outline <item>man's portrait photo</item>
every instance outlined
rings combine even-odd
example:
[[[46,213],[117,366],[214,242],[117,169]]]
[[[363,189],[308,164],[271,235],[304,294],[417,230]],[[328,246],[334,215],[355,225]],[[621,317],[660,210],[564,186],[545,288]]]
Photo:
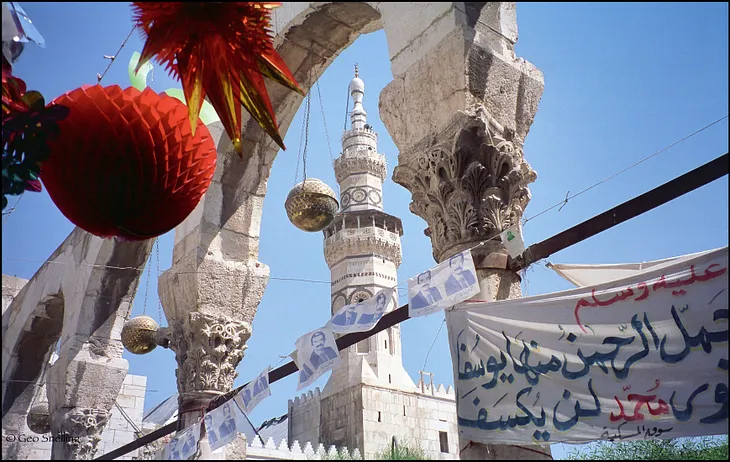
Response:
[[[234,418],[231,412],[230,402],[227,402],[222,405],[224,418],[222,423],[219,427],[218,431],[218,435],[222,438],[224,438],[235,432],[236,432],[236,423]]]
[[[443,298],[438,288],[430,286],[431,276],[430,270],[427,270],[417,276],[417,283],[420,287],[420,289],[416,294],[411,296],[410,301],[410,308],[415,309],[423,308],[431,305],[439,301]]]
[[[179,442],[178,438],[172,438],[169,444],[169,456],[170,460],[181,460],[181,456],[178,447],[178,442]]]
[[[445,283],[445,288],[447,296],[449,296],[464,289],[468,288],[476,283],[476,279],[473,273],[469,270],[463,268],[464,260],[464,253],[459,253],[459,254],[452,256],[449,261],[449,266],[452,270],[452,274],[448,278]]]
[[[359,302],[355,304],[348,305],[346,311],[338,315],[333,318],[332,323],[339,326],[349,326],[355,324],[357,317],[357,312],[363,302]]]
[[[196,440],[193,431],[188,431],[183,443],[182,449],[181,456],[186,459],[196,452],[197,448]],[[199,429],[199,425],[194,427]]]
[[[308,367],[306,363],[302,365],[302,366],[299,377],[299,383],[304,383],[311,377],[313,373],[311,369]]]
[[[381,290],[376,296],[376,310],[373,314],[366,313],[361,316],[357,324],[367,324],[378,321],[383,315],[385,311],[387,304],[387,297],[385,292]]]
[[[311,335],[311,344],[314,348],[310,357],[310,362],[315,369],[317,369],[323,364],[332,359],[337,358],[337,353],[332,347],[325,346],[326,338],[325,333],[318,331]]]
[[[244,388],[240,393],[241,398],[244,404],[244,407],[248,407],[249,404],[252,398],[252,393],[251,389],[247,388]]]
[[[260,377],[259,377],[254,385],[253,392],[254,396],[255,396],[263,392],[268,388],[268,384],[266,378],[262,376]]]
[[[204,417],[206,432],[207,432],[209,444],[212,446],[216,445],[219,438],[214,428],[212,414],[208,413]]]

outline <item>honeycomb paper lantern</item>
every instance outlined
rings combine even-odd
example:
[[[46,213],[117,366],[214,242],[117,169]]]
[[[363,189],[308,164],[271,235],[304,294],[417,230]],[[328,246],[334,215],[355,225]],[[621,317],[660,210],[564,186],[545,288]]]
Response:
[[[124,240],[145,240],[166,233],[182,222],[194,209],[208,188],[214,173],[216,162],[215,144],[206,126],[199,121],[193,136],[186,106],[175,98],[146,89],[142,92],[132,87],[123,90],[117,85],[105,87],[97,85],[82,87],[60,96],[52,103],[69,107],[69,116],[59,123],[59,136],[49,142],[50,158],[42,164],[40,177],[54,203],[71,222],[90,233],[103,238],[118,237]]]

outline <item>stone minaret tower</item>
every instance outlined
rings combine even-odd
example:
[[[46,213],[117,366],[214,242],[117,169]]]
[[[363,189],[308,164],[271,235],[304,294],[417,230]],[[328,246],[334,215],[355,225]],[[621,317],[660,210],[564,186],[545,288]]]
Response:
[[[355,79],[350,82],[349,89],[354,105],[350,114],[351,128],[343,133],[342,152],[334,163],[335,174],[340,187],[341,210],[330,227],[324,230],[324,252],[326,261],[331,271],[331,312],[335,312],[344,305],[373,297],[379,290],[394,287],[397,283],[397,269],[401,262],[400,237],[402,233],[401,220],[383,211],[383,185],[387,172],[385,156],[377,151],[377,134],[367,122],[362,102],[365,88],[355,66]],[[399,326],[395,326],[341,352],[343,362],[332,374],[322,394],[330,396],[357,384],[377,385],[381,387],[414,390],[415,385],[402,366],[401,343]],[[397,292],[394,292],[394,306],[397,306]]]

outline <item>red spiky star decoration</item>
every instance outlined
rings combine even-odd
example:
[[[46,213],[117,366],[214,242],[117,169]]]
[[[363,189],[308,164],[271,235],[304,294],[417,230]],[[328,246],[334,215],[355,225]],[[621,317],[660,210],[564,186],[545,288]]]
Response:
[[[194,130],[204,100],[207,95],[222,122],[238,153],[242,153],[241,132],[241,107],[242,105],[281,148],[285,149],[263,77],[268,77],[291,89],[304,94],[288,68],[273,47],[273,38],[269,29],[272,9],[281,2],[133,2],[134,18],[146,39],[137,70],[153,56],[175,76],[180,78],[188,107],[191,124]]]

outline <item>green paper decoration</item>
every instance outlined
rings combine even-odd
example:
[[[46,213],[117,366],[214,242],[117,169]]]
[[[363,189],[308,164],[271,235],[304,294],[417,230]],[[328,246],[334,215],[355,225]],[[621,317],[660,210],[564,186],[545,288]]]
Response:
[[[142,92],[148,84],[146,82],[148,73],[153,70],[153,65],[149,62],[145,63],[137,73],[134,72],[141,56],[140,53],[135,51],[130,60],[128,68],[128,73],[131,85]],[[220,120],[216,112],[210,103],[204,100],[199,117],[203,122],[207,126]],[[167,95],[175,98],[186,104],[186,100],[182,89],[171,88],[165,91]]]

